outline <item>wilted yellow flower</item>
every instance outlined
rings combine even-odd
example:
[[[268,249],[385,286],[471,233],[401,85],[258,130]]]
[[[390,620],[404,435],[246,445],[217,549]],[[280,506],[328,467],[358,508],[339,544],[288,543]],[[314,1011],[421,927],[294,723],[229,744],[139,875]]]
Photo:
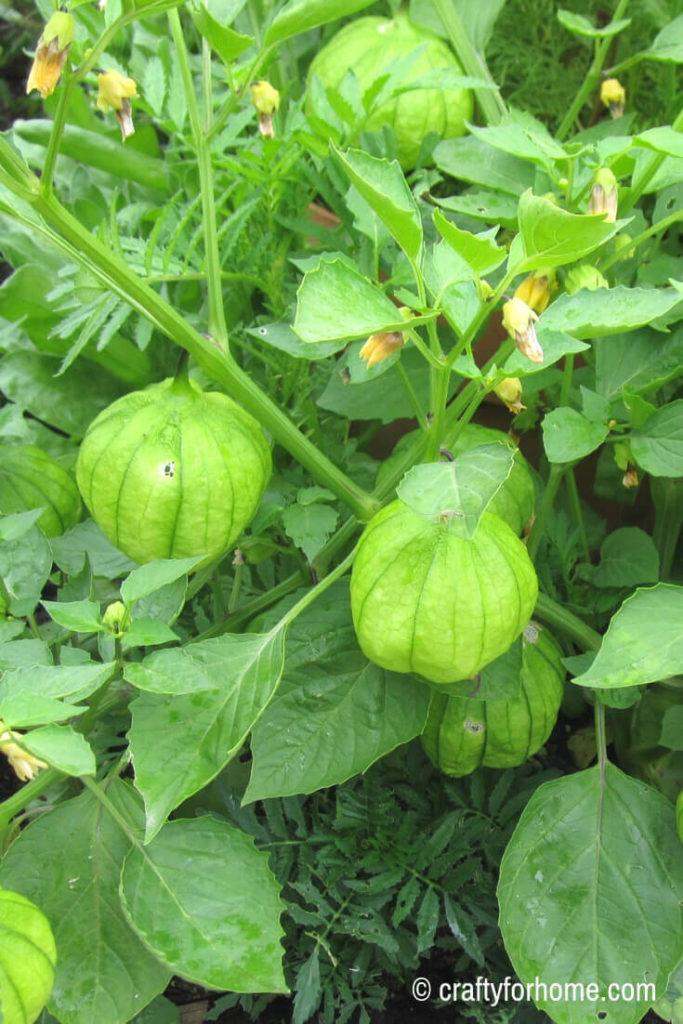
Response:
[[[263,79],[251,85],[251,97],[252,103],[259,115],[259,131],[263,137],[274,137],[272,118],[273,113],[280,108],[280,92]]]
[[[635,466],[629,465],[627,470],[622,479],[622,483],[625,488],[629,489],[639,485],[639,480],[638,474]]]
[[[402,348],[405,343],[405,333],[399,331],[378,332],[369,337],[361,349],[359,355],[366,362],[368,369],[385,360]]]
[[[617,181],[612,171],[607,168],[601,168],[596,174],[596,180],[591,192],[587,214],[595,215],[602,214],[607,222],[613,223],[617,220],[618,198]]]
[[[510,412],[516,414],[527,407],[521,403],[522,393],[522,384],[520,378],[505,378],[494,388],[494,392],[508,408]]]
[[[536,335],[534,324],[539,318],[526,302],[519,298],[514,297],[503,305],[503,325],[522,353],[533,362],[543,362],[544,354]]]
[[[12,740],[21,738],[22,734],[7,729],[4,722],[0,721],[0,751],[8,758],[10,765],[21,782],[32,780],[40,769],[48,767],[46,763],[23,750]]]
[[[521,299],[532,309],[540,314],[546,309],[549,303],[552,290],[557,288],[555,268],[542,268],[534,271],[525,278],[515,291],[514,298]]]
[[[26,87],[26,94],[38,88],[43,99],[52,94],[58,82],[67,59],[68,51],[74,37],[75,23],[72,15],[62,11],[57,11],[49,19],[39,39]]]
[[[609,109],[610,113],[613,118],[618,118],[623,115],[625,102],[625,90],[617,78],[610,78],[602,82],[600,93],[600,98],[603,104]]]
[[[581,289],[594,290],[601,288],[609,288],[609,283],[599,270],[595,267],[589,264],[582,264],[571,269],[568,273],[565,279],[565,289],[567,293],[572,294]]]
[[[97,107],[105,113],[110,109],[114,110],[121,129],[122,141],[134,133],[131,99],[137,97],[137,87],[134,80],[121,74],[116,70],[112,69],[99,73],[98,78],[98,90]]]

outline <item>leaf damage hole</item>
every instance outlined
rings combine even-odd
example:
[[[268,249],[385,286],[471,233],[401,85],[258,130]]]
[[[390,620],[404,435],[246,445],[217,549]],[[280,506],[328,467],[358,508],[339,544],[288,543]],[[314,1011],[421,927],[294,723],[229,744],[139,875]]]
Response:
[[[170,460],[162,465],[161,470],[163,476],[170,479],[174,477],[175,473],[175,460]]]
[[[464,722],[464,729],[473,735],[477,735],[483,732],[485,728],[485,723],[481,722],[473,721],[467,718]]]

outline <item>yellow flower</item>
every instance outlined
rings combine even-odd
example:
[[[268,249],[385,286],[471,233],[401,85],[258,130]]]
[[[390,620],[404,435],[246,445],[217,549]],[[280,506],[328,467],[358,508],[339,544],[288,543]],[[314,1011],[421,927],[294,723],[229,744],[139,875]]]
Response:
[[[600,93],[600,98],[602,102],[609,110],[612,118],[618,118],[623,115],[626,95],[624,88],[617,78],[610,78],[602,82]]]
[[[536,335],[534,324],[539,318],[526,302],[519,298],[514,297],[503,305],[503,325],[521,353],[534,362],[543,362],[544,354]]]
[[[618,198],[617,181],[612,171],[606,168],[601,168],[596,174],[596,181],[592,188],[587,212],[591,215],[603,215],[606,221],[610,223],[617,222]]]
[[[361,349],[359,355],[366,363],[368,369],[385,360],[402,348],[405,343],[405,333],[397,331],[375,333],[369,337]]]
[[[514,297],[522,300],[532,309],[540,314],[546,309],[549,303],[552,290],[557,288],[556,275],[554,268],[544,268],[536,270],[526,277],[515,291]]]
[[[51,17],[47,23],[39,40],[25,90],[27,94],[37,88],[43,99],[51,95],[58,82],[67,59],[68,51],[74,37],[75,23],[72,15],[58,10]]]
[[[272,118],[273,113],[280,108],[280,93],[272,86],[266,80],[256,82],[251,85],[251,97],[252,103],[259,115],[259,131],[263,137],[274,137]]]
[[[138,96],[136,82],[132,79],[124,76],[115,70],[111,69],[100,73],[98,77],[98,90],[97,107],[105,113],[110,109],[114,110],[121,129],[122,141],[134,133],[131,99]]]
[[[519,378],[505,378],[494,388],[494,392],[508,408],[510,412],[516,414],[527,407],[521,403],[522,393],[522,384]]]
[[[23,750],[12,740],[21,738],[22,734],[7,729],[4,723],[0,721],[0,750],[9,760],[10,765],[21,782],[32,780],[40,769],[48,767],[46,763]]]

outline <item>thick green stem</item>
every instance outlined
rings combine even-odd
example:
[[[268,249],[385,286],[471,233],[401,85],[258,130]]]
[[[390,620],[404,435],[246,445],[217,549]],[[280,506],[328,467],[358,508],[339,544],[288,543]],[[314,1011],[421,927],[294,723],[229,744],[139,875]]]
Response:
[[[652,538],[659,554],[660,564],[659,580],[666,580],[670,577],[674,557],[683,526],[683,479],[650,477],[651,494],[655,508],[655,521]]]
[[[595,631],[567,609],[541,592],[538,597],[533,615],[549,626],[553,627],[587,651],[596,650],[600,648],[602,641],[601,635]]]
[[[466,74],[476,78],[483,79],[495,88],[486,87],[475,90],[476,97],[486,121],[489,125],[498,124],[507,112],[506,106],[492,78],[484,58],[473,45],[452,0],[432,0],[433,6],[447,32],[452,46],[461,63]]]
[[[0,803],[0,832],[4,831],[11,819],[22,811],[30,802],[34,800],[54,784],[64,777],[62,773],[52,768],[42,770],[34,779],[25,784],[22,788]]]
[[[599,84],[602,69],[612,42],[612,36],[595,40],[594,57],[585,79],[574,100],[557,130],[556,136],[558,140],[563,141],[573,126],[587,99]],[[612,16],[613,21],[620,20],[627,9],[629,0],[620,0]]]
[[[48,197],[52,194],[54,173],[71,97],[73,89],[73,81],[66,71],[66,76],[59,93],[57,106],[41,174],[41,191]]]

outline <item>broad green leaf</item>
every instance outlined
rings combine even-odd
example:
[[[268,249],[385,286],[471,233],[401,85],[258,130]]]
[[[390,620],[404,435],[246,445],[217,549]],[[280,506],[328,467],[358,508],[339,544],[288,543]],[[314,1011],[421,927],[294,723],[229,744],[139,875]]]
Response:
[[[609,434],[609,429],[606,424],[589,420],[575,409],[567,407],[554,409],[544,417],[542,424],[544,449],[550,463],[568,463],[583,458],[601,445]]]
[[[605,1002],[609,984],[622,985],[644,979],[654,984],[658,996],[664,992],[669,974],[680,959],[680,903],[683,898],[683,858],[675,830],[674,809],[666,797],[607,763],[602,778],[599,766],[543,784],[533,794],[522,815],[501,862],[498,892],[501,931],[507,952],[522,983],[533,984],[539,978],[545,985],[594,982],[600,988],[597,1001],[534,999],[559,1024],[583,1024],[596,1019],[608,1004],[611,1024],[638,1024],[655,997]]]
[[[264,45],[267,47],[311,29],[353,14],[368,6],[373,0],[289,0],[278,12],[266,31]]]
[[[516,197],[499,192],[475,191],[471,190],[456,196],[446,197],[432,197],[432,201],[441,208],[465,215],[477,220],[482,220],[489,224],[493,222],[499,224],[503,227],[517,230],[517,209],[518,205]]]
[[[291,538],[295,545],[301,549],[309,562],[317,555],[335,529],[338,521],[338,514],[336,510],[327,505],[316,503],[303,505],[298,502],[287,507],[282,514],[282,520],[287,536]]]
[[[448,244],[465,262],[477,277],[495,269],[503,262],[507,255],[506,250],[500,247],[495,243],[494,238],[497,232],[496,228],[479,235],[460,229],[437,210],[433,215],[434,223],[442,237]]]
[[[648,49],[644,51],[644,56],[654,60],[678,63],[683,63],[683,14],[680,14],[675,18],[659,32],[652,44]]]
[[[452,462],[423,464],[410,469],[397,488],[397,497],[419,515],[431,519],[448,517],[452,531],[463,538],[471,538],[475,533],[481,517],[511,471],[514,453],[507,445],[500,443],[479,446],[460,455]]]
[[[143,694],[131,703],[132,723],[129,733],[130,748],[135,762],[136,784],[144,799],[147,813],[146,842],[158,832],[170,812],[186,798],[207,784],[240,749],[247,735],[268,704],[278,685],[284,664],[284,629],[275,627],[270,633],[227,636],[149,655],[140,665],[127,665],[125,677],[135,685],[155,691]]]
[[[225,64],[230,64],[253,44],[254,40],[251,36],[239,33],[215,19],[205,5],[201,3],[190,12],[196,28],[207,41]]]
[[[515,196],[519,196],[534,183],[535,168],[530,163],[496,149],[484,142],[471,136],[465,138],[444,140],[437,145],[434,151],[434,159],[438,168],[444,171],[458,180],[472,183]]]
[[[519,637],[506,652],[482,668],[475,678],[447,685],[447,693],[461,697],[475,696],[480,700],[511,700],[519,696],[523,664],[523,638]]]
[[[453,6],[465,21],[467,26],[467,34],[471,42],[482,54],[485,50],[496,20],[506,0],[485,0],[473,7],[471,0],[454,0]],[[435,5],[429,0],[410,0],[410,17],[413,22],[429,29],[448,40],[448,33],[444,27]]]
[[[556,267],[582,258],[593,251],[619,231],[625,222],[607,223],[602,215],[591,216],[566,212],[544,197],[535,196],[529,188],[520,198],[518,214],[522,252],[524,259],[523,266],[517,269],[529,271],[541,267]]]
[[[121,907],[118,892],[122,864],[130,847],[126,834],[89,791],[46,812],[27,826],[13,843],[0,866],[0,883],[21,893],[41,907],[52,926],[58,951],[56,980],[47,1008],[64,1024],[91,1024],[95,1021],[128,1021],[165,987],[172,973],[149,952],[128,924]],[[118,780],[108,785],[107,794],[117,809],[135,828],[142,825],[143,814],[139,799],[129,785]]]
[[[652,149],[656,151],[683,159],[683,134],[668,126],[661,126],[646,130],[633,138],[633,144]],[[680,215],[683,219],[683,211]]]
[[[77,776],[96,774],[96,763],[92,749],[82,734],[76,732],[69,726],[50,724],[43,727],[34,729],[22,736],[20,743],[29,752],[65,774]]]
[[[61,536],[51,538],[50,543],[54,560],[59,567],[70,576],[76,575],[84,568],[86,554],[92,567],[93,575],[111,579],[124,574],[135,567],[135,563],[110,543],[93,520],[89,520],[78,524]]]
[[[38,725],[63,721],[82,714],[87,710],[87,706],[76,706],[72,704],[66,704],[56,699],[37,694],[15,693],[0,698],[0,719],[10,728],[27,728]]]
[[[0,645],[0,671],[17,668],[53,664],[51,651],[45,642],[36,638],[16,640],[11,643],[7,642]]]
[[[126,632],[123,641],[124,649],[140,646],[154,646],[179,641],[180,637],[165,623],[150,617],[135,617]]]
[[[244,801],[314,792],[320,788],[339,784],[360,773],[394,748],[418,735],[424,727],[430,698],[428,688],[409,677],[388,672],[367,660],[358,647],[351,619],[347,583],[340,580],[294,621],[288,631],[284,677],[277,694],[253,729],[251,738],[252,770]]]
[[[47,1001],[53,986],[57,953],[53,934],[47,919],[40,909],[20,894],[0,889],[0,1013],[2,1020],[10,1024],[33,1024]]]
[[[590,346],[569,334],[546,327],[543,314],[536,326],[536,334],[543,351],[544,357],[543,362],[537,363],[533,362],[517,349],[508,357],[503,367],[506,376],[516,376],[523,377],[536,373],[552,365],[565,355],[587,350]]]
[[[74,632],[80,632],[84,633],[97,632],[102,629],[102,622],[99,604],[88,600],[71,602],[43,601],[43,606],[54,621],[65,628]]]
[[[616,587],[632,587],[641,584],[656,583],[659,578],[659,557],[652,538],[641,529],[634,527],[622,527],[610,533],[602,543],[600,551],[600,562],[598,566],[583,566],[582,577],[590,580],[594,586],[603,588]]]
[[[657,289],[627,288],[620,286],[611,289],[583,290],[572,295],[563,294],[543,313],[543,321],[546,328],[565,331],[578,338],[589,339],[622,332],[648,324],[664,316],[681,302],[681,295],[673,288]]]
[[[556,160],[566,160],[566,153],[562,146],[554,140],[545,127],[533,117],[517,114],[510,115],[499,124],[487,127],[471,126],[472,135],[483,142],[512,156],[545,167],[552,168]]]
[[[6,671],[0,682],[0,699],[19,694],[35,694],[53,698],[68,697],[75,699],[83,699],[95,691],[111,676],[115,666],[113,662],[81,665],[70,665],[22,667]]]
[[[395,367],[365,383],[354,386],[348,385],[340,374],[338,366],[334,368],[324,392],[316,399],[319,406],[354,420],[380,420],[384,423],[390,423],[397,418],[414,416],[414,410],[403,383]],[[408,375],[415,393],[424,408],[428,404],[430,367],[416,349],[409,347],[401,351],[401,362]]]
[[[31,509],[24,512],[15,513],[8,515],[0,515],[0,543],[17,540],[25,535],[35,524],[42,512],[42,509]]]
[[[679,399],[660,408],[649,418],[643,426],[633,431],[629,438],[632,453],[639,466],[654,476],[669,477],[683,477],[683,400]]]
[[[631,18],[615,20],[600,28],[595,27],[585,16],[561,8],[557,13],[558,20],[564,27],[574,34],[585,37],[598,39],[611,37],[618,34],[631,24]]]
[[[597,340],[593,344],[596,355],[596,389],[608,398],[616,397],[624,388],[633,393],[652,392],[683,371],[683,327],[669,334],[665,334],[646,329],[613,337],[606,341]]]
[[[40,529],[34,526],[26,531],[22,531],[21,536],[13,540],[0,543],[0,578],[8,595],[7,612],[17,617],[28,615],[34,611],[53,565],[49,543]],[[15,520],[26,514],[21,513],[16,516],[7,517],[4,522],[8,519]]]
[[[419,263],[423,242],[422,222],[416,202],[398,162],[378,159],[362,151],[351,149],[344,153],[333,146],[333,150],[351,182],[377,215],[402,249],[413,263]]]
[[[674,705],[667,709],[662,719],[661,735],[658,743],[673,750],[683,751],[683,705]]]
[[[292,358],[310,360],[314,354],[317,359],[321,359],[338,351],[340,346],[336,341],[317,343],[315,354],[312,352],[308,344],[299,339],[288,323],[276,322],[262,325],[256,328],[246,328],[246,333],[259,340],[281,351],[287,352]]]
[[[591,667],[572,681],[578,685],[594,687],[621,687],[646,684],[683,672],[683,587],[665,583],[660,583],[650,588],[640,588],[623,603],[612,619]]]
[[[199,556],[190,558],[154,560],[137,569],[133,570],[121,585],[120,591],[123,602],[129,607],[134,603],[154,593],[163,587],[174,582],[191,571],[202,559]]]
[[[130,1024],[181,1024],[181,1012],[180,1007],[164,996],[160,995],[155,998],[143,1011],[135,1016]],[[43,1024],[43,1022],[38,1022],[38,1024]]]
[[[284,910],[277,881],[269,869],[267,853],[256,850],[252,837],[224,822],[207,816],[169,822],[146,848],[133,848],[126,859],[121,880],[122,900],[131,924],[157,956],[180,976],[210,988],[244,992],[288,992],[283,974],[280,915]]]
[[[317,268],[306,273],[297,293],[297,309],[293,330],[307,343],[337,341],[344,342],[356,338],[364,338],[373,333],[404,330],[407,324],[397,307],[379,288],[345,262],[338,259],[321,260]],[[414,317],[413,324],[424,323],[434,316]]]

